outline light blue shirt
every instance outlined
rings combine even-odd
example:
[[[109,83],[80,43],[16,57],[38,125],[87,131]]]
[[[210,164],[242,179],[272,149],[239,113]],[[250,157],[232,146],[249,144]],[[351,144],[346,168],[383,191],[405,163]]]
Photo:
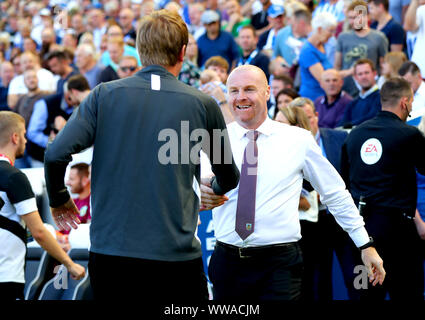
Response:
[[[37,101],[34,105],[33,112],[29,121],[27,132],[27,136],[30,141],[44,148],[47,146],[48,140],[49,137],[42,132],[46,127],[48,116],[48,112],[47,105],[44,99],[42,99]]]
[[[304,43],[307,39],[307,37],[299,38],[295,38],[292,32],[291,26],[286,26],[277,33],[274,49],[273,58],[279,56],[283,57],[290,67],[291,66],[298,61],[299,56],[302,47]]]
[[[138,65],[141,66],[141,63],[137,50],[133,47],[126,45],[124,45],[124,52],[123,56],[132,56],[136,58],[138,62]],[[105,67],[111,65],[115,71],[118,67],[111,59],[108,51],[105,51],[102,55],[100,61]]]

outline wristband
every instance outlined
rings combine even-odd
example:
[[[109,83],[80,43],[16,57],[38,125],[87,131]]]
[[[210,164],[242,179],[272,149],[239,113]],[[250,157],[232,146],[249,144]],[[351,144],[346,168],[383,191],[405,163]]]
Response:
[[[369,242],[365,244],[364,245],[359,247],[358,249],[361,250],[371,247],[374,247],[374,241],[372,237],[369,237]]]

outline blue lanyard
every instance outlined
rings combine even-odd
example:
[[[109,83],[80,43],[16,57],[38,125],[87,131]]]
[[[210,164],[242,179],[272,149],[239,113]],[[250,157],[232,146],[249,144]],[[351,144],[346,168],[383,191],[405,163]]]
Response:
[[[242,57],[239,61],[238,66],[250,64],[253,59],[255,58],[258,53],[258,49],[257,49],[255,50],[254,50],[246,60],[245,62],[243,58]]]

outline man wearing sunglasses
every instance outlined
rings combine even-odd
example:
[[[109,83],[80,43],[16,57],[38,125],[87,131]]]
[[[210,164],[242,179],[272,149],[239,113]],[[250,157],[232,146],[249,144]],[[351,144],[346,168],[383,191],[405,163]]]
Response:
[[[117,73],[120,79],[121,78],[125,78],[131,76],[137,72],[140,68],[138,67],[137,60],[135,57],[129,56],[124,56],[121,60],[119,64],[119,68],[117,69]]]

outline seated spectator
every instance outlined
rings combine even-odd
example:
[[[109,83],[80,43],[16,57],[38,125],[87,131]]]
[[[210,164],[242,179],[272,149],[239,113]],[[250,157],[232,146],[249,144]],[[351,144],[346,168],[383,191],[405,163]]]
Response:
[[[285,27],[285,11],[283,6],[277,5],[275,4],[268,7],[267,12],[267,18],[269,29],[261,33],[258,42],[258,48],[264,53],[270,57],[272,57],[277,35],[280,30]]]
[[[14,69],[12,63],[8,62],[9,61],[5,61],[0,64],[0,111],[6,111],[10,110],[7,99],[8,95],[9,87],[10,83],[14,76]]]
[[[23,50],[24,52],[27,51],[33,52],[34,54],[38,54],[37,49],[37,43],[31,38],[30,37],[26,37],[23,41]]]
[[[201,20],[206,29],[206,33],[199,38],[197,42],[198,44],[198,66],[203,67],[206,61],[213,56],[221,56],[226,59],[229,65],[228,72],[235,66],[240,54],[239,48],[231,34],[225,31],[220,31],[220,17],[217,12],[210,10],[206,10],[202,15]]]
[[[110,39],[109,37],[107,47],[108,53],[111,59],[111,63],[107,67],[101,71],[99,78],[99,82],[107,82],[119,79],[119,77],[116,71],[118,68],[119,61],[120,61],[124,54],[124,43],[121,37],[115,37]]]
[[[300,55],[299,63],[301,82],[299,93],[302,97],[307,97],[313,101],[319,97],[325,94],[320,85],[322,74],[325,70],[333,67],[327,58],[324,46],[327,42],[334,34],[337,22],[333,15],[327,12],[323,12],[317,14],[312,21],[312,33],[302,48]]]
[[[380,90],[385,81],[391,78],[399,76],[398,71],[403,64],[407,59],[406,55],[402,52],[394,51],[396,52],[390,52],[385,55],[381,68],[381,75],[378,80],[377,83]]]
[[[219,56],[213,56],[206,61],[205,65],[205,69],[214,70],[218,75],[223,85],[225,85],[227,81],[228,76],[228,72],[229,66],[227,62],[223,57]]]
[[[270,100],[268,102],[268,114],[271,119],[273,119],[278,110],[276,110],[276,97],[278,93],[282,90],[286,88],[293,88],[294,82],[293,84],[293,79],[286,74],[274,74],[274,75],[271,80],[270,84],[271,90]],[[270,68],[271,70],[272,72],[272,68]]]
[[[204,4],[197,2],[189,4],[189,13],[190,23],[188,26],[189,33],[194,37],[195,41],[201,36],[205,33],[205,28],[202,23],[201,21],[201,17],[204,11],[205,11],[205,7]]]
[[[136,48],[133,47],[128,45],[124,42],[124,37],[122,29],[117,25],[113,25],[108,28],[106,35],[102,39],[102,43],[104,38],[105,39],[107,44],[111,38],[118,38],[122,39],[123,43],[123,51],[124,49],[123,55],[129,56],[133,56],[137,59],[139,67],[141,64],[139,56]],[[100,61],[105,67],[112,65],[114,69],[116,69],[114,63],[115,63],[110,55],[109,51],[108,50],[103,52],[101,56]]]
[[[361,87],[361,91],[358,98],[349,103],[346,108],[343,116],[339,124],[346,128],[359,125],[363,122],[376,116],[381,109],[380,92],[375,80],[376,74],[375,66],[371,60],[367,59],[359,59],[354,65],[354,78]]]
[[[237,66],[248,64],[254,65],[262,69],[265,74],[267,79],[269,78],[269,66],[270,60],[268,56],[263,53],[257,48],[258,38],[256,35],[254,27],[250,25],[247,25],[240,28],[238,37],[237,41],[242,50],[242,56],[239,60]]]
[[[117,73],[120,79],[128,77],[133,75],[140,69],[137,63],[137,59],[132,56],[123,56],[119,64],[119,66],[117,70]]]
[[[310,126],[309,121],[303,109],[295,106],[288,105],[278,111],[277,115],[275,120],[279,122],[287,124],[293,126],[297,126],[303,128],[307,130],[310,130]]]
[[[60,77],[57,83],[57,88],[56,93],[63,95],[63,86],[66,81],[72,76],[79,73],[73,69],[71,65],[72,60],[68,54],[65,50],[57,50],[55,51],[49,52],[45,60],[47,63],[50,70],[56,75]]]
[[[371,0],[368,5],[369,9],[369,13],[372,20],[371,28],[378,30],[384,33],[388,40],[389,45],[388,50],[392,52],[397,51],[401,52],[403,50],[406,39],[405,31],[401,25],[393,18],[389,12],[389,0]]]
[[[418,66],[412,61],[408,61],[403,64],[399,70],[399,75],[403,77],[407,81],[408,81],[414,93],[414,97],[412,106],[412,110],[410,114],[412,120],[418,117],[422,116],[424,119],[425,111],[425,84],[421,77],[421,73]]]
[[[25,52],[21,54],[20,61],[23,73],[27,70],[32,69],[36,70],[40,89],[45,91],[52,92],[56,92],[57,80],[51,72],[45,69],[41,68],[38,56],[31,52]],[[15,106],[20,95],[28,93],[28,89],[26,87],[24,81],[24,77],[22,73],[21,75],[15,76],[10,83],[8,95],[8,103],[10,108],[13,110]]]
[[[195,39],[193,35],[189,33],[189,37],[187,46],[185,56],[182,67],[179,74],[178,79],[187,84],[196,88],[199,88],[200,70],[197,65],[198,47]]]
[[[241,6],[237,0],[228,0],[225,5],[225,9],[227,14],[229,18],[228,22],[223,24],[224,30],[231,33],[234,38],[238,38],[240,28],[247,25],[250,25],[251,21],[250,19],[243,16],[241,10]],[[254,31],[255,33],[255,28]]]
[[[318,113],[318,125],[322,128],[335,128],[341,120],[344,114],[347,104],[352,101],[352,97],[342,90],[344,82],[339,72],[334,69],[329,69],[323,72],[320,84],[325,93],[324,95],[317,98],[314,102],[315,107]]]
[[[74,55],[77,48],[78,44],[78,36],[76,31],[72,29],[68,29],[64,31],[64,34],[61,43],[62,46],[68,50],[70,50]]]
[[[274,108],[275,112],[273,119],[275,119],[279,111],[285,108],[295,99],[299,97],[299,94],[294,90],[290,88],[285,88],[278,92],[276,96],[276,108]]]
[[[76,64],[80,72],[88,80],[91,90],[100,82],[100,75],[105,66],[99,63],[95,59],[95,51],[94,46],[87,44],[80,44],[77,48],[75,53],[76,59]]]
[[[136,31],[133,25],[133,23],[135,16],[132,10],[128,8],[122,8],[119,14],[119,23],[122,29],[122,32],[124,36],[124,42],[129,45],[135,47],[136,37]]]
[[[311,13],[306,10],[298,10],[293,13],[293,15],[290,20],[290,24],[285,27],[278,32],[276,39],[274,50],[273,57],[281,56],[285,61],[286,64],[291,67],[293,64],[297,64],[299,59],[299,55],[302,47],[304,43],[307,39],[307,37],[311,30]]]
[[[252,14],[251,19],[251,23],[257,31],[257,35],[262,35],[265,31],[269,30],[270,26],[269,28],[270,20],[268,19],[269,13],[269,9],[272,5],[272,1],[270,0],[261,0],[261,3],[262,7],[259,11]]]

